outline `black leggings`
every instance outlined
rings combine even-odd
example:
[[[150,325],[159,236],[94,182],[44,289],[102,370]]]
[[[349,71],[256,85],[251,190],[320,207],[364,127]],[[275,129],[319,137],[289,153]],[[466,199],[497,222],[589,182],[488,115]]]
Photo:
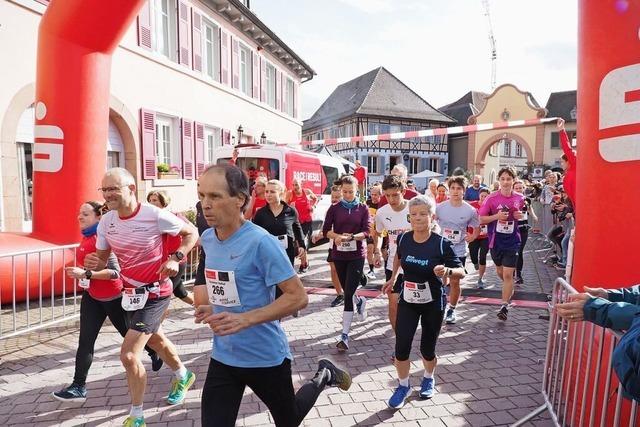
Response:
[[[93,359],[95,342],[98,336],[100,330],[107,316],[114,326],[123,337],[127,334],[128,326],[125,313],[121,306],[121,298],[105,302],[96,300],[85,291],[82,296],[80,310],[80,332],[78,348],[76,353],[74,383],[85,386],[87,377]]]
[[[298,426],[313,406],[326,384],[326,377],[317,382],[311,381],[304,385],[294,394],[291,373],[291,361],[286,358],[280,366],[260,368],[242,368],[225,365],[211,358],[202,393],[201,407],[202,427],[235,427],[238,412],[246,385],[248,386],[270,411],[276,426],[281,427],[291,427]]]
[[[422,357],[428,361],[433,360],[436,356],[435,352],[436,344],[440,331],[444,314],[445,301],[443,296],[441,301],[436,300],[430,303],[424,304],[416,304],[408,303],[401,299],[398,305],[396,324],[396,333],[395,358],[400,361],[404,361],[409,359],[412,342],[420,320],[422,328],[420,349]]]
[[[334,260],[334,263],[339,280],[344,292],[344,312],[353,312],[353,297],[361,281],[363,274],[364,262],[364,258],[360,259],[350,260]]]
[[[169,279],[172,281],[173,287],[173,293],[176,298],[182,299],[188,296],[188,292],[185,287],[183,281],[184,274],[186,270],[186,263],[180,263],[178,273],[174,276]]]
[[[522,277],[522,272],[524,260],[524,250],[528,237],[528,228],[522,228],[518,231],[520,232],[521,240],[516,267],[517,275],[518,277]]]
[[[486,260],[489,249],[489,241],[488,237],[483,239],[477,239],[473,241],[469,244],[469,251],[472,264],[477,265],[486,265]]]

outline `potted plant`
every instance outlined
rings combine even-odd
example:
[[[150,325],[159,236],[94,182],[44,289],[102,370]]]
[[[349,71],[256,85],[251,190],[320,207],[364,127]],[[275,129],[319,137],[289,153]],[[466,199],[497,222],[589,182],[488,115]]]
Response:
[[[180,179],[180,168],[177,166],[170,166],[165,163],[157,163],[158,178],[163,179]]]

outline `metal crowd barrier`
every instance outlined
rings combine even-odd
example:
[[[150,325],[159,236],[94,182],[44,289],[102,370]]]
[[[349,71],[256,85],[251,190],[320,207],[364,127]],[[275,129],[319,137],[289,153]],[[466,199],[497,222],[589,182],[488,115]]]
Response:
[[[71,279],[64,274],[64,266],[76,266],[75,249],[78,245],[57,246],[45,249],[17,252],[0,255],[0,340],[28,333],[38,329],[44,328],[79,317],[81,292],[75,279]],[[189,285],[194,282],[199,259],[200,247],[195,247],[187,256],[187,267],[183,276],[184,284]]]
[[[640,426],[640,418],[637,414],[638,410],[638,402],[624,398],[621,392],[621,387],[612,366],[611,361],[614,350],[622,335],[621,333],[600,327],[590,322],[568,322],[560,317],[554,308],[556,304],[566,301],[570,295],[578,292],[565,281],[559,277],[554,284],[549,328],[541,391],[544,399],[544,404],[514,424],[514,427],[523,425],[545,411],[550,413],[553,423],[557,426],[603,426]],[[595,344],[588,346],[586,358],[580,353],[589,342]]]

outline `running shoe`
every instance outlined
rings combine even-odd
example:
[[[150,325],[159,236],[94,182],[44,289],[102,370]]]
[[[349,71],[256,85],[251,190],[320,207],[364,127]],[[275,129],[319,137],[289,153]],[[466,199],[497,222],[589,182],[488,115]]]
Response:
[[[52,395],[55,399],[65,402],[85,402],[86,398],[86,387],[73,383],[71,385],[57,392],[53,392]]]
[[[502,305],[502,306],[497,314],[497,316],[500,320],[505,321],[507,320],[508,313],[508,309],[506,305]]]
[[[482,278],[479,278],[477,284],[477,289],[484,289],[486,285]]]
[[[365,321],[367,317],[367,313],[366,304],[367,301],[365,297],[361,296],[358,297],[358,302],[356,306],[357,312],[359,316],[359,320],[361,321]]]
[[[123,424],[123,427],[140,427],[147,426],[143,417],[136,417],[130,416],[126,418]]]
[[[455,309],[449,308],[446,313],[445,322],[447,324],[455,324],[457,320],[457,315],[456,317]]]
[[[333,307],[334,307],[345,304],[344,303],[344,295],[342,294],[338,294],[335,299],[331,302],[330,306]]]
[[[428,399],[432,397],[435,393],[435,379],[433,378],[425,378],[423,377],[421,385],[421,389],[419,394],[422,399]]]
[[[515,282],[513,283],[521,285],[524,284],[524,281],[522,277],[520,276],[516,276]]]
[[[163,361],[158,355],[155,351],[151,350],[149,353],[149,356],[151,360],[152,371],[157,372],[155,371],[159,371],[162,367],[164,362]]]
[[[302,274],[306,273],[309,269],[308,265],[304,266],[300,265],[302,266],[299,267],[298,274]]]
[[[371,280],[375,280],[378,278],[373,270],[370,270],[366,275],[367,278]]]
[[[330,378],[326,384],[330,386],[334,386],[346,391],[351,387],[352,381],[351,375],[346,371],[339,368],[335,365],[328,359],[321,359],[319,362],[317,374],[324,370],[328,371],[330,375]]]
[[[195,375],[192,371],[187,371],[187,373],[183,379],[179,380],[175,378],[172,380],[171,389],[169,394],[167,398],[167,402],[171,405],[174,405],[182,403],[188,390],[193,384],[195,380]]]
[[[348,350],[349,349],[348,340],[348,335],[343,333],[341,336],[341,340],[337,343],[336,347],[337,347],[339,351],[343,352]]]
[[[399,385],[394,391],[393,395],[388,402],[389,407],[393,409],[399,409],[403,407],[409,394],[411,390],[410,387],[406,386]]]

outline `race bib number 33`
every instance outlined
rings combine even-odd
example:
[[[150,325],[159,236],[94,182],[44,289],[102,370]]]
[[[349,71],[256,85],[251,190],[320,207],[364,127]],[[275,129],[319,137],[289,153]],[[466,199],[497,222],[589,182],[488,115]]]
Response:
[[[233,271],[222,271],[210,269],[205,269],[205,276],[210,303],[214,305],[227,307],[240,306],[241,304],[235,279],[235,275]]]

